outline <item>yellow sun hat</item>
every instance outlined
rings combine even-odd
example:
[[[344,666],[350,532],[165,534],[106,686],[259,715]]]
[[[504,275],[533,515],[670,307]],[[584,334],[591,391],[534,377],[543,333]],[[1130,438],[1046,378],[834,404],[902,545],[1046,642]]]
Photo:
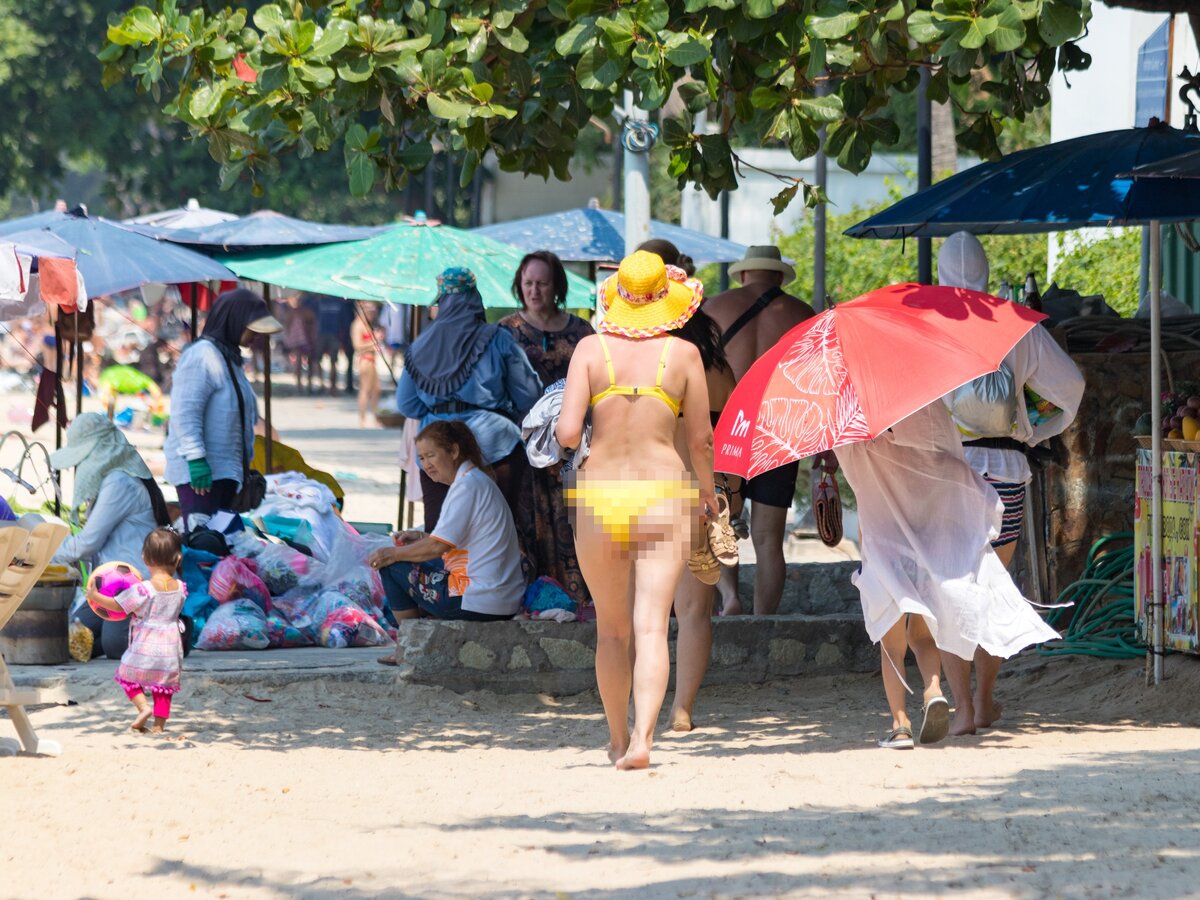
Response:
[[[622,260],[616,275],[611,276],[601,284],[598,295],[603,315],[598,330],[603,333],[632,338],[649,338],[658,336],[680,327],[690,319],[703,301],[703,285],[699,280],[689,279],[682,269],[666,265],[659,255],[646,251],[637,251]]]

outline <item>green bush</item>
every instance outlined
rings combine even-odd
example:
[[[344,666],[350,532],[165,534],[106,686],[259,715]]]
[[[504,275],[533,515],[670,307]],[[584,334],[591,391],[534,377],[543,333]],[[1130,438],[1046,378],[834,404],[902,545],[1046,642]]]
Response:
[[[1076,247],[1060,263],[1054,274],[1054,280],[1060,287],[1076,289],[1081,295],[1102,294],[1109,305],[1124,317],[1131,317],[1137,309],[1141,252],[1141,228],[1126,228],[1122,229],[1106,229],[1112,236]]]

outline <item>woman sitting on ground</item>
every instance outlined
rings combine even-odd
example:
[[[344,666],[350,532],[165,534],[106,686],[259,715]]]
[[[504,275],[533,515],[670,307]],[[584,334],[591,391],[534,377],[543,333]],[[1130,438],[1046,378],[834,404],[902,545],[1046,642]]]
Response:
[[[525,587],[514,523],[506,502],[483,461],[481,450],[470,428],[461,421],[445,420],[432,422],[417,435],[416,444],[419,460],[430,480],[448,487],[437,528],[431,533],[405,532],[397,536],[397,546],[376,550],[369,558],[370,565],[380,571],[388,599],[397,621],[426,615],[442,619],[488,621],[511,618],[519,612]],[[384,657],[381,662],[394,665],[395,657]]]

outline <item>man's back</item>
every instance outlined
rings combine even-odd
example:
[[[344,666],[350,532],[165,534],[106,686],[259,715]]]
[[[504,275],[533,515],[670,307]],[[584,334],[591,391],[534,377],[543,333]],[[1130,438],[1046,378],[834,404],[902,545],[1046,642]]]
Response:
[[[782,335],[815,313],[810,305],[788,294],[780,294],[740,329],[726,345],[726,354],[735,376],[740,381],[752,364],[778,341]],[[771,287],[768,283],[752,282],[747,285],[720,293],[706,300],[703,306],[704,311],[717,322],[723,334]]]

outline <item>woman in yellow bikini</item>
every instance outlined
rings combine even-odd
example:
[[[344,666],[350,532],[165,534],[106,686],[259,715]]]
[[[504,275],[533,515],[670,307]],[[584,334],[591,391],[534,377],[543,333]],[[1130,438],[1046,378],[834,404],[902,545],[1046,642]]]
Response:
[[[623,260],[617,273],[602,284],[599,293],[603,317],[597,334],[581,340],[571,360],[556,435],[563,448],[578,447],[590,408],[592,431],[587,461],[564,493],[572,513],[580,566],[594,601],[597,617],[597,679],[610,731],[609,758],[621,769],[647,768],[654,729],[670,677],[667,632],[673,595],[702,514],[715,510],[712,433],[704,368],[696,346],[667,334],[691,318],[703,298],[702,286],[652,252],[638,251]],[[674,444],[678,416],[682,415],[695,476],[687,471]],[[631,689],[635,713],[632,734],[627,720]]]

